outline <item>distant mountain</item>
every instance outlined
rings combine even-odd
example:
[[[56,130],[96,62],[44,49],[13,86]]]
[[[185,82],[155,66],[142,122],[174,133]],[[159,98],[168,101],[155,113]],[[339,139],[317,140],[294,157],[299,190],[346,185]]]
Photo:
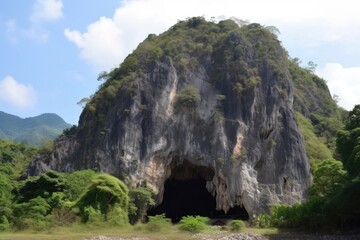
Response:
[[[70,127],[71,125],[65,122],[62,118],[55,114],[51,113],[45,113],[35,117],[23,118],[0,111],[0,138],[7,139],[19,142],[25,142],[31,145],[37,146],[41,146],[45,139],[49,138],[52,139],[56,138],[65,129]]]

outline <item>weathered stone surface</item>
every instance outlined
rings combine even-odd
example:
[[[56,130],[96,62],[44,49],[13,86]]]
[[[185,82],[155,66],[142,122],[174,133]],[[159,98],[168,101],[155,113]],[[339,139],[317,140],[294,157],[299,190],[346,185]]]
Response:
[[[151,71],[134,80],[135,89],[131,97],[121,90],[112,102],[104,117],[103,126],[98,125],[89,111],[84,111],[81,117],[77,133],[72,136],[62,136],[57,140],[55,150],[48,158],[34,160],[29,170],[30,174],[37,174],[44,170],[51,169],[68,172],[88,168],[110,173],[123,179],[131,186],[136,186],[145,180],[158,194],[157,203],[161,202],[164,189],[164,183],[171,175],[172,169],[186,160],[194,165],[207,167],[213,170],[214,175],[207,183],[207,188],[216,198],[217,208],[225,210],[237,205],[244,205],[251,217],[268,210],[269,205],[279,203],[292,204],[302,200],[311,181],[311,177],[304,147],[304,140],[298,129],[292,105],[293,91],[290,75],[287,70],[285,56],[279,51],[277,63],[282,72],[281,76],[274,74],[274,65],[266,61],[256,62],[253,58],[255,49],[250,46],[245,46],[249,56],[243,60],[256,68],[260,79],[259,83],[240,92],[233,89],[231,74],[218,69],[225,61],[221,54],[217,54],[212,60],[200,61],[198,65],[187,69],[179,68],[171,57],[165,56],[155,64]],[[194,111],[177,111],[175,105],[177,94],[188,85],[194,85],[199,92],[201,101]],[[214,84],[212,79],[215,71],[221,71],[216,75],[224,77],[222,82]],[[241,46],[242,42],[241,37],[233,34],[231,38]],[[227,48],[220,43],[213,46],[215,55],[217,49]],[[223,106],[220,115],[216,115],[219,105]],[[219,101],[219,95],[224,96]]]

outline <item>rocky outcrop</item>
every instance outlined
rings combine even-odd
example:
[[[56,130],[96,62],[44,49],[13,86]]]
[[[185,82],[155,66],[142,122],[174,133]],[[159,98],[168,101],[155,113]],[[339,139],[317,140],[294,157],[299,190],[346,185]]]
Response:
[[[187,161],[193,165],[210,169],[213,173],[205,186],[216,198],[217,209],[227,210],[236,205],[243,205],[251,217],[268,210],[269,205],[278,203],[293,204],[302,200],[311,181],[309,166],[305,152],[303,138],[298,129],[293,110],[293,89],[286,62],[286,55],[275,37],[258,25],[251,25],[240,27],[231,25],[230,31],[223,27],[227,22],[217,24],[202,22],[195,26],[189,21],[180,23],[159,37],[148,38],[143,44],[150,42],[163,49],[171,42],[170,35],[175,31],[184,31],[187,35],[197,31],[212,31],[206,27],[219,29],[223,33],[214,33],[214,40],[204,39],[211,48],[202,54],[199,49],[192,51],[188,50],[181,60],[173,51],[165,51],[142,72],[132,76],[131,84],[116,80],[126,75],[123,64],[103,86],[104,91],[97,93],[82,113],[76,134],[58,137],[54,151],[49,157],[34,160],[28,172],[36,174],[47,169],[69,172],[88,168],[110,173],[123,179],[131,186],[135,186],[145,181],[158,193],[157,203],[161,202],[164,189],[164,183],[171,175],[173,169]],[[105,98],[105,90],[117,83],[121,85],[113,98]],[[137,50],[131,55],[141,62],[143,51]],[[180,97],[186,88],[192,89],[188,95]],[[183,64],[184,57],[191,63]]]

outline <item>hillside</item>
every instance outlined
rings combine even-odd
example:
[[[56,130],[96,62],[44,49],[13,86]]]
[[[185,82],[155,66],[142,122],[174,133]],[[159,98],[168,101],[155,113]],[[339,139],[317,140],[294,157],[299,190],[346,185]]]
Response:
[[[70,127],[70,124],[66,123],[62,118],[55,114],[49,113],[42,114],[38,116],[26,118],[23,119],[17,116],[13,115],[0,111],[0,138],[5,139],[13,140],[14,141],[27,143],[34,146],[41,146],[46,138],[54,139],[61,134],[64,129]]]
[[[122,179],[130,186],[137,186],[145,182],[157,193],[156,200],[158,207],[153,210],[152,214],[164,212],[175,219],[184,214],[219,215],[229,213],[246,218],[268,211],[271,204],[293,204],[304,200],[311,181],[310,164],[332,157],[336,130],[341,127],[341,112],[331,97],[325,81],[301,66],[287,55],[272,28],[253,23],[249,24],[239,21],[225,20],[218,23],[208,22],[199,17],[179,22],[161,35],[150,34],[119,67],[108,73],[104,72],[98,77],[104,81],[85,107],[81,115],[78,128],[59,138],[53,153],[36,159],[31,164],[28,174],[35,175],[50,169],[68,172],[81,169],[96,169],[101,172],[107,172]],[[179,198],[184,204],[181,211],[171,208]],[[187,199],[189,191],[200,195]],[[184,203],[192,201],[190,209]]]

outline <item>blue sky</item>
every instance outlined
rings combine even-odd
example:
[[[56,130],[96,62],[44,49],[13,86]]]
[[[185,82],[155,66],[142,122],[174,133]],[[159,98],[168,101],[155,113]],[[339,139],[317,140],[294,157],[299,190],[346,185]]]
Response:
[[[345,108],[350,109],[356,104],[360,104],[360,40],[360,16],[357,12],[357,4],[355,0],[332,1],[327,2],[307,0],[298,1],[276,0],[251,0],[129,0],[125,1],[115,0],[1,0],[0,5],[0,110],[23,117],[33,116],[47,112],[53,112],[58,114],[71,124],[76,124],[82,109],[77,103],[84,97],[88,97],[96,91],[99,83],[96,79],[100,72],[118,66],[124,58],[128,54],[150,33],[160,34],[181,19],[193,16],[215,17],[219,19],[232,16],[269,26],[276,26],[281,32],[279,38],[291,57],[299,57],[305,65],[310,60],[318,65],[316,72],[327,81],[332,94],[339,95],[339,104]]]

